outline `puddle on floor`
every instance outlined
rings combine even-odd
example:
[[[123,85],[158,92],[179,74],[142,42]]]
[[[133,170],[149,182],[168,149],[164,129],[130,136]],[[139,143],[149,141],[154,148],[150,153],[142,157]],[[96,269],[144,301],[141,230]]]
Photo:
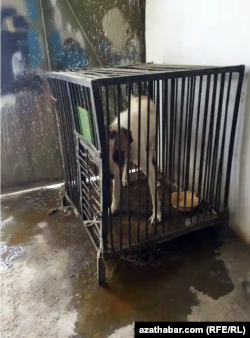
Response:
[[[47,212],[49,209],[61,204],[60,195],[60,191],[57,189],[41,189],[41,190],[13,195],[8,196],[1,198],[1,233],[0,254],[1,258],[0,269],[0,273],[12,264],[13,260],[20,256],[22,254],[24,245],[31,241],[32,237],[39,232],[35,224],[41,224],[48,217]]]

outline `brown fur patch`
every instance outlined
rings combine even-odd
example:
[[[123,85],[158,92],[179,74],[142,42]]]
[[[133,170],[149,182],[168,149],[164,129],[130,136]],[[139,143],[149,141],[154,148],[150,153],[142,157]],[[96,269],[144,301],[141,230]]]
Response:
[[[109,139],[113,140],[117,135],[117,131],[113,129],[110,129],[109,132]]]
[[[127,148],[128,140],[130,144],[133,142],[131,131],[129,131],[126,129],[122,127],[120,129],[120,150],[126,152]],[[114,145],[114,146],[119,145],[118,138],[118,125],[116,124],[114,124],[110,126],[109,131],[109,139],[111,140],[115,140]],[[128,139],[129,137],[129,141]]]
[[[122,127],[120,129],[120,139],[119,137],[117,124],[112,124],[109,129],[110,149],[111,154],[114,161],[116,163],[119,165],[123,165],[125,158],[126,153],[127,155],[128,145],[128,141],[130,145],[133,141],[132,137],[131,132],[126,129]],[[120,145],[119,143],[120,140]]]

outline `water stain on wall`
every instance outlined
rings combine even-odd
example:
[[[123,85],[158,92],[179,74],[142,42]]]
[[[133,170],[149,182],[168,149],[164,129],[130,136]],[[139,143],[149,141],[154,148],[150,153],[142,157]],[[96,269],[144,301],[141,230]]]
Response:
[[[41,182],[52,182],[62,179],[62,175],[56,125],[49,92],[42,73],[48,68],[46,57],[39,1],[9,1],[3,0],[1,6],[1,69],[2,77],[1,94],[2,98],[1,109],[1,133],[2,149],[1,158],[2,162],[1,167],[2,180],[1,185],[2,190],[16,189]]]
[[[81,1],[69,0],[50,0],[46,1],[32,0],[3,0],[1,6],[1,55],[2,85],[1,91],[2,99],[1,113],[2,119],[1,129],[2,147],[2,190],[13,189],[43,182],[50,182],[62,179],[62,173],[55,114],[51,101],[50,94],[43,78],[43,73],[49,69],[56,70],[93,66],[122,64],[140,62],[145,57],[144,32],[144,26],[145,0],[128,0],[124,1],[108,0]]]

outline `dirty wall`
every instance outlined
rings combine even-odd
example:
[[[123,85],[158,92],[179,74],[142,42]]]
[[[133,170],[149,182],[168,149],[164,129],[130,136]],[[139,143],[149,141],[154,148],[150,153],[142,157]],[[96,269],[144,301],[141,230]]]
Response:
[[[50,69],[55,70],[93,66],[123,64],[140,62],[145,60],[145,43],[144,39],[145,7],[144,0],[51,0],[44,1],[34,0],[2,0],[1,9],[1,186],[2,192],[16,189],[29,187],[36,184],[45,184],[63,180],[55,114],[47,84],[43,80],[43,72]]]

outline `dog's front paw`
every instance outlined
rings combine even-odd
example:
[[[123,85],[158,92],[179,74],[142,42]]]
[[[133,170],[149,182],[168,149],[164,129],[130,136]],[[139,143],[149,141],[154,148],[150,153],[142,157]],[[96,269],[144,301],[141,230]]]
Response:
[[[111,207],[111,215],[117,215],[119,211],[119,209],[116,205],[112,204]]]
[[[149,221],[151,224],[152,225],[157,224],[155,223],[161,222],[162,218],[162,215],[160,211],[159,210],[156,214],[154,211],[152,215],[149,219]]]

